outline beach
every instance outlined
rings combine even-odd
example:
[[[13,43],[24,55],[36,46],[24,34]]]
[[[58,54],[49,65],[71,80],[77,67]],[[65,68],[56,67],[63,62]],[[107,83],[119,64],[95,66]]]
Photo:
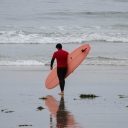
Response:
[[[127,122],[128,114],[128,97],[127,92],[128,88],[127,84],[128,82],[127,75],[128,77],[127,67],[113,66],[93,66],[88,65],[86,66],[81,64],[66,80],[65,92],[64,99],[65,110],[70,114],[68,121],[73,120],[77,123],[70,124],[66,124],[65,127],[72,128],[86,128],[84,127],[93,128],[127,128],[128,126]],[[0,88],[1,86],[0,95],[0,108],[1,112],[0,117],[1,120],[0,127],[9,128],[26,127],[39,128],[43,127],[47,128],[50,127],[55,128],[57,125],[57,121],[55,116],[50,109],[45,103],[47,101],[38,98],[44,97],[51,96],[57,101],[58,105],[62,103],[60,102],[61,96],[57,94],[60,92],[59,86],[51,90],[46,89],[45,84],[45,80],[47,76],[50,71],[48,66],[42,67],[44,66],[0,66]],[[79,98],[80,94],[93,94],[100,97],[98,97],[91,99],[88,98],[84,99]],[[40,110],[36,109],[41,105],[44,109]],[[50,121],[50,114],[52,117],[52,124]],[[120,98],[119,94],[124,96],[124,98]],[[53,110],[57,106],[53,106]],[[61,118],[64,119],[63,115]]]
[[[68,1],[56,0],[24,0],[20,1],[12,0],[3,0],[0,5],[0,128],[16,128],[20,127],[35,128],[109,128],[128,128],[128,49],[128,0],[72,0]],[[61,92],[59,86],[53,89],[49,90],[45,87],[45,80],[50,72],[50,64],[53,53],[57,50],[55,47],[57,43],[62,43],[62,49],[67,51],[70,53],[74,50],[82,45],[86,44],[90,45],[91,49],[88,55],[79,66],[66,80],[65,93],[64,98],[57,94]],[[85,98],[80,97],[81,94],[89,96]],[[55,60],[54,67],[56,64]]]

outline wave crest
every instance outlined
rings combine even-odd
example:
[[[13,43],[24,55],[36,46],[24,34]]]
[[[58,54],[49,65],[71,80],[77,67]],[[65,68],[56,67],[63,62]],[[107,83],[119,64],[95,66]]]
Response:
[[[30,31],[14,31],[16,30],[10,31],[0,31],[0,44],[5,44],[3,43],[12,44],[21,44],[19,43],[29,44],[34,43],[32,44],[38,43],[36,44],[45,43],[58,43],[56,42],[65,43],[75,43],[90,42],[94,41],[113,42],[123,42],[128,43],[128,35],[125,29],[126,29],[126,26],[116,25],[118,26],[96,26],[86,27],[88,26],[82,27],[65,27],[61,26],[57,27],[41,27]],[[103,31],[104,29],[104,33]],[[128,29],[128,26],[127,27]]]

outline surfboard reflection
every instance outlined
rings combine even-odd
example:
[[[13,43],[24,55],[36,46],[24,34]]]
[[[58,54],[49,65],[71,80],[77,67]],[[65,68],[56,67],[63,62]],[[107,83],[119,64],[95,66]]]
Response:
[[[50,119],[50,128],[56,128],[54,127],[59,128],[64,128],[68,126],[70,127],[77,128],[78,128],[78,122],[77,124],[75,120],[74,119],[74,118],[66,108],[65,106],[64,97],[62,96],[59,103],[51,96],[47,96],[47,100],[45,100],[45,104],[48,108],[48,109],[52,115],[51,116],[50,114]],[[53,123],[53,121],[52,116],[55,118],[56,118],[56,124]]]

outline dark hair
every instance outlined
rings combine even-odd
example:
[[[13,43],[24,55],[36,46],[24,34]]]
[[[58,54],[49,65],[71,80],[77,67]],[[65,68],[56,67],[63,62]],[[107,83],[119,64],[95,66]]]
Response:
[[[62,46],[59,42],[56,46],[56,48],[61,49],[62,49]]]

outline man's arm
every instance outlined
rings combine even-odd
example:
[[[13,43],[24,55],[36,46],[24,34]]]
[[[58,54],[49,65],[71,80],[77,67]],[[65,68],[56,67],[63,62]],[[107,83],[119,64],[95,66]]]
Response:
[[[53,68],[53,64],[55,59],[52,58],[51,60],[50,67],[51,71]]]

